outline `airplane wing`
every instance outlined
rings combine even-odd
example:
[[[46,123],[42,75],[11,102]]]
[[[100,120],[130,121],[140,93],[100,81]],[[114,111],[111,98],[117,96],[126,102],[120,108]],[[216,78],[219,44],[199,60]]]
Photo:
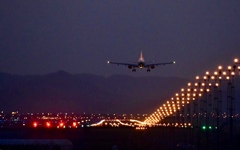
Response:
[[[125,63],[115,62],[107,61],[108,64],[111,64],[122,65],[135,67],[139,67],[138,66],[137,64]]]
[[[173,62],[159,63],[155,63],[145,64],[144,67],[148,67],[155,66],[162,65],[175,64],[176,62],[174,60]]]

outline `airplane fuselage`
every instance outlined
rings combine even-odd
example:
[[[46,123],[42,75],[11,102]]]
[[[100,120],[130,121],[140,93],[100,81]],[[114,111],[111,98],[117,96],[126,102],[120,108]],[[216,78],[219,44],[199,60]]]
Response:
[[[145,61],[140,61],[138,62],[138,66],[140,69],[144,68],[145,63],[143,62]]]

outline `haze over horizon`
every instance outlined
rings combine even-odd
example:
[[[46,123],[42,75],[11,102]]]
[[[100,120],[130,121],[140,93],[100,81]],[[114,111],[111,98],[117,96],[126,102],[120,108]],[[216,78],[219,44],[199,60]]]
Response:
[[[0,98],[2,103],[0,110],[7,111],[15,111],[17,110],[21,112],[55,112],[96,113],[144,113],[153,111],[155,106],[161,104],[181,86],[185,85],[188,80],[184,79],[167,77],[166,78],[156,77],[131,77],[127,75],[119,75],[106,78],[101,76],[86,74],[77,74],[73,75],[63,71],[59,71],[54,73],[43,75],[38,75],[32,76],[28,75],[24,76],[4,74],[0,72]],[[177,84],[177,86],[172,86],[173,84]]]
[[[1,0],[0,3],[0,71],[13,74],[46,74],[60,70],[64,70],[72,74],[80,73],[87,73],[105,76],[110,76],[114,74],[123,74],[133,76],[173,76],[187,78],[191,79],[195,76],[203,73],[207,70],[216,70],[218,65],[231,65],[235,57],[240,58],[239,50],[240,48],[240,1],[236,0],[230,1],[221,0],[205,1],[166,1],[162,0],[146,1],[141,0],[125,1],[114,1],[110,0],[100,1],[95,0],[91,1],[50,1],[46,0],[26,1],[20,0],[16,1],[6,0]],[[125,62],[134,61],[138,60],[140,51],[142,51],[146,61],[164,62],[167,61],[176,61],[175,65],[160,66],[148,73],[144,70],[138,70],[134,74],[127,67],[121,66],[108,65],[106,60]]]
[[[90,74],[77,74],[73,75],[63,71],[58,71],[56,72],[44,75],[20,75],[11,75],[0,72],[0,98],[2,103],[0,110],[6,112],[18,111],[26,113],[33,112],[68,112],[83,113],[83,112],[90,113],[126,113],[130,114],[145,113],[151,113],[168,100],[169,100],[176,95],[174,94],[180,92],[181,88],[187,88],[187,83],[195,81],[176,77],[134,77],[126,75],[116,75],[106,78],[102,76]],[[239,78],[236,78],[236,100],[239,99],[239,93],[237,93],[240,87]],[[226,99],[226,80],[223,80],[223,84],[224,102]],[[239,101],[236,101],[236,111],[239,112]]]

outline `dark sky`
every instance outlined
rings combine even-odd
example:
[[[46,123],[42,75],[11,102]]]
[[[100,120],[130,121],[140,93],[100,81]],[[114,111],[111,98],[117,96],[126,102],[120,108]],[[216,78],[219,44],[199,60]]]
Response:
[[[194,78],[197,74],[202,74],[207,70],[212,71],[216,69],[219,64],[227,65],[232,63],[233,58],[237,57],[240,58],[240,0],[228,0],[203,0],[199,1],[187,0],[112,0],[59,0],[55,1],[45,0],[0,0],[0,71],[15,74],[47,74],[61,69],[73,74],[78,73],[90,73],[100,75],[109,76],[115,74],[126,74],[136,76],[143,76],[147,75],[160,76],[173,76],[189,78]],[[162,62],[175,60],[178,64],[155,68],[150,74],[144,70],[137,70],[137,73],[133,73],[124,66],[107,65],[106,60],[119,61],[138,61],[140,51],[143,51],[144,57],[146,61]]]

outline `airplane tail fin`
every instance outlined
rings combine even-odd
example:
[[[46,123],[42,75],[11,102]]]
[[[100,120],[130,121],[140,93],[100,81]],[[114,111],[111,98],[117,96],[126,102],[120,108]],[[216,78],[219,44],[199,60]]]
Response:
[[[141,50],[140,55],[139,61],[144,61],[143,55]]]

